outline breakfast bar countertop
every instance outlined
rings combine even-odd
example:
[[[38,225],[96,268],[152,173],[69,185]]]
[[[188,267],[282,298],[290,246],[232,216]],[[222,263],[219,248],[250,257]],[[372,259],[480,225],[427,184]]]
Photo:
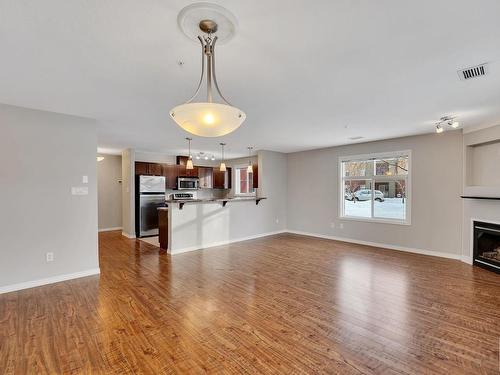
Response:
[[[178,203],[181,210],[184,204],[189,203],[197,203],[201,204],[206,203],[220,203],[224,206],[229,202],[251,201],[255,201],[257,205],[261,200],[267,199],[266,197],[245,196],[241,197],[219,198],[194,199],[167,199],[165,202],[168,204]]]
[[[235,201],[249,201],[266,199],[266,197],[244,196],[242,197],[217,198],[195,199],[166,199],[166,203],[208,203],[212,202]]]

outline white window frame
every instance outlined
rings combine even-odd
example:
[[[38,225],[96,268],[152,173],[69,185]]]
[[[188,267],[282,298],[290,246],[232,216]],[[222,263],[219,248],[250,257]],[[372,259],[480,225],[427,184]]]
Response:
[[[380,223],[402,225],[411,225],[412,177],[412,150],[404,150],[402,151],[395,151],[380,153],[375,153],[356,155],[343,156],[339,157],[339,162],[338,166],[339,174],[339,218],[342,220],[348,220],[375,223]],[[406,209],[405,216],[405,220],[381,218],[374,217],[374,206],[375,182],[392,181],[395,180],[405,180]],[[379,176],[375,175],[362,177],[344,177],[343,163],[349,161],[364,161],[372,159],[389,159],[402,156],[408,156],[408,175]],[[371,192],[372,196],[371,203],[371,217],[349,216],[345,214],[345,180],[357,180],[370,181]],[[374,162],[374,171],[376,170],[376,166]]]
[[[240,165],[233,166],[234,170],[234,174],[233,172],[234,178],[233,177],[234,195],[237,196],[256,196],[256,191],[254,187],[253,189],[254,191],[250,193],[244,193],[238,192],[239,188],[239,180],[237,177],[238,173],[237,170],[240,169],[244,169],[247,174],[247,184],[249,184],[250,180],[249,178],[248,180],[248,171],[247,173],[248,164],[244,164]],[[252,187],[253,185],[253,180],[252,182]]]

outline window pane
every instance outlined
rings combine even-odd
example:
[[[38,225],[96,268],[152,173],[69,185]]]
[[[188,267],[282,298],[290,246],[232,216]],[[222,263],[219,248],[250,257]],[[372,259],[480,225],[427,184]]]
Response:
[[[393,181],[375,182],[375,192],[374,213],[374,217],[380,218],[402,220],[406,220],[406,184],[405,180],[397,180]]]
[[[253,173],[248,173],[247,180],[248,178],[248,185],[249,193],[253,193],[255,189],[253,187]]]
[[[245,194],[248,193],[248,189],[247,174],[246,168],[238,168],[239,182],[239,191],[241,194]]]
[[[373,161],[348,161],[343,163],[343,169],[345,177],[358,177],[373,176]]]
[[[345,216],[360,217],[371,218],[371,182],[368,180],[346,180],[344,183],[344,212]]]
[[[405,157],[391,158],[376,160],[376,175],[380,176],[403,175],[408,175],[408,156],[403,156]]]

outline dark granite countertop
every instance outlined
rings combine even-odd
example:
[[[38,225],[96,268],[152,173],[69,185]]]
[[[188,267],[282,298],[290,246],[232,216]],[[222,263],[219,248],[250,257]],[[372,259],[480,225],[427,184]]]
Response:
[[[223,198],[218,198],[196,199],[184,199],[186,200],[179,199],[167,199],[166,202],[168,204],[178,203],[181,207],[187,203],[197,203],[201,204],[206,203],[221,203],[225,206],[228,202],[251,201],[255,201],[258,203],[260,200],[267,199],[266,197],[252,197],[245,197]]]

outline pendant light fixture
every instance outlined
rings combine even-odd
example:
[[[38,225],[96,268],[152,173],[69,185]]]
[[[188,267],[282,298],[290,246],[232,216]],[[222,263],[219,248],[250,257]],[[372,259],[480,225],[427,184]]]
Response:
[[[251,154],[253,147],[248,147],[249,153],[248,165],[247,170],[248,173],[253,173],[253,168],[251,160]]]
[[[224,146],[227,144],[223,143],[220,143],[221,149],[221,161],[219,169],[221,172],[225,172],[226,170],[226,166],[224,160]]]
[[[186,139],[188,142],[188,159],[186,163],[186,168],[187,170],[191,170],[194,169],[193,163],[192,161],[191,148],[191,144],[192,138],[187,137]]]
[[[182,128],[190,133],[204,137],[217,137],[225,135],[234,131],[242,124],[246,117],[244,112],[230,104],[222,94],[217,81],[215,67],[215,46],[220,34],[224,42],[233,36],[236,28],[236,21],[233,15],[224,8],[214,4],[200,3],[189,5],[181,11],[178,18],[178,22],[182,30],[188,37],[192,38],[194,33],[201,34],[196,37],[201,44],[202,58],[201,77],[197,88],[194,94],[186,103],[174,107],[170,112],[171,118]],[[195,100],[200,92],[206,76],[206,100]],[[217,94],[220,100],[216,103],[214,94]],[[195,26],[199,30],[194,30]]]

